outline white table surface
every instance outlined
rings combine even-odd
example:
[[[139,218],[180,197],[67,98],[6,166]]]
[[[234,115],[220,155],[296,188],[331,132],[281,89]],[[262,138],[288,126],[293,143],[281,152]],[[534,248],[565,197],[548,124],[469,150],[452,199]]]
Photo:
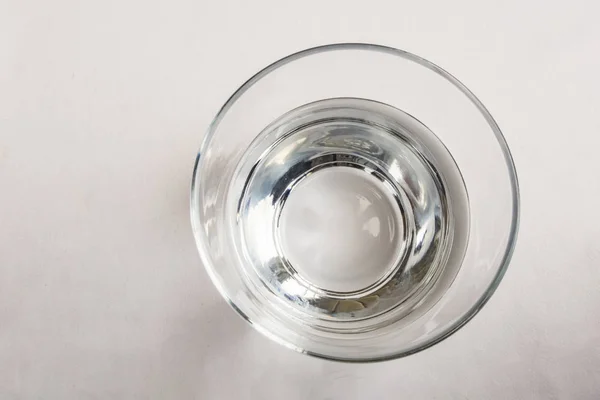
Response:
[[[84,1],[0,0],[0,399],[600,399],[600,44],[599,3],[593,0],[427,1],[282,1],[128,0]],[[504,132],[516,162],[522,191],[522,215],[518,245],[511,266],[497,293],[477,317],[451,338],[424,352],[402,359],[378,364],[350,365],[320,360],[297,354],[267,340],[244,322],[220,298],[203,269],[194,244],[189,221],[188,193],[195,154],[209,121],[234,89],[261,67],[289,53],[315,45],[342,41],[376,42],[408,50],[436,62],[463,81],[487,106]]]

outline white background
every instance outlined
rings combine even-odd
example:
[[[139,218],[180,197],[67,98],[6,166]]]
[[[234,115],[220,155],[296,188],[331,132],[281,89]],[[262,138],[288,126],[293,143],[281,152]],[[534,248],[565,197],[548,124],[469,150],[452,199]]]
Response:
[[[512,0],[508,1],[267,1],[143,0],[84,1],[0,0],[0,399],[600,399],[600,77],[600,8],[597,1]],[[496,295],[473,321],[445,342],[414,356],[380,364],[350,365],[324,361],[297,354],[269,341],[243,322],[216,293],[200,263],[189,224],[188,195],[195,154],[204,131],[223,102],[247,78],[267,64],[296,50],[341,40],[373,42],[408,50],[439,64],[464,82],[486,105],[502,129],[514,156],[523,193],[520,235],[513,261]]]

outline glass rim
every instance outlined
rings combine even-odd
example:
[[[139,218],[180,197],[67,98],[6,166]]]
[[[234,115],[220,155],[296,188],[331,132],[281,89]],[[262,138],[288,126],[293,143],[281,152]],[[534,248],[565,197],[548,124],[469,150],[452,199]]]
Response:
[[[263,68],[240,86],[227,100],[210,123],[197,154],[193,170],[190,197],[190,214],[193,233],[202,263],[213,284],[219,293],[236,312],[240,316],[262,334],[274,341],[292,350],[318,358],[349,363],[366,363],[393,360],[420,352],[448,338],[471,320],[485,305],[494,293],[502,280],[510,263],[515,249],[520,216],[520,199],[518,179],[513,158],[505,138],[497,123],[484,105],[462,82],[445,70],[432,62],[410,52],[379,44],[347,42],[322,45],[295,52],[276,61]],[[198,212],[199,192],[198,187],[203,184],[197,181],[197,175],[203,159],[202,155],[208,149],[220,123],[234,103],[251,87],[268,74],[292,62],[312,55],[339,50],[364,50],[378,52],[397,56],[413,62],[432,71],[447,80],[465,95],[483,116],[492,130],[503,154],[509,177],[512,202],[512,212],[508,240],[496,272],[489,286],[474,304],[454,322],[422,344],[386,355],[367,358],[342,358],[316,352],[302,348],[272,332],[242,311],[230,297],[216,274],[206,244],[208,238],[201,227],[202,219]]]

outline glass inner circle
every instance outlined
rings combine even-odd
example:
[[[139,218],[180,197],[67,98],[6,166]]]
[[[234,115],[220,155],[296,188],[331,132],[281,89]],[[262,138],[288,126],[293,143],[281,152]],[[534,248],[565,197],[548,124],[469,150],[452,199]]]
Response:
[[[429,307],[441,297],[446,288],[436,284],[444,274],[446,283],[459,270],[459,261],[452,265],[449,260],[460,260],[465,250],[467,232],[456,228],[454,215],[459,208],[461,215],[468,215],[467,195],[459,170],[447,150],[432,132],[411,116],[388,105],[364,99],[334,98],[311,103],[291,111],[269,125],[257,138],[244,155],[235,173],[230,195],[240,198],[230,222],[238,232],[236,243],[253,271],[247,278],[257,287],[267,287],[279,300],[281,307],[287,307],[300,318],[319,318],[324,328],[333,331],[344,330],[348,321],[367,321],[374,329],[382,324],[390,324],[420,308]]]
[[[344,293],[348,296],[385,279],[394,269],[400,259],[404,234],[403,219],[393,192],[381,181],[360,169],[347,167],[329,167],[308,174],[291,190],[278,219],[276,237],[280,242],[281,257],[285,257],[301,278],[325,292],[330,291]]]

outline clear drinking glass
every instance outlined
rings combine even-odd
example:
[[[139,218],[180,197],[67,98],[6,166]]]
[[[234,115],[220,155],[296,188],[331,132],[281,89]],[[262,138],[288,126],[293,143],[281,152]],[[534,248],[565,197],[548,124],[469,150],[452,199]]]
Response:
[[[375,361],[405,356],[429,347],[455,332],[479,311],[497,287],[507,267],[514,247],[518,222],[518,183],[510,152],[497,124],[479,100],[458,80],[429,61],[398,49],[368,44],[335,44],[304,50],[273,63],[252,77],[233,94],[213,120],[199,152],[194,172],[191,197],[191,215],[194,234],[204,264],[215,286],[235,310],[263,334],[294,350],[324,358],[347,361]]]

